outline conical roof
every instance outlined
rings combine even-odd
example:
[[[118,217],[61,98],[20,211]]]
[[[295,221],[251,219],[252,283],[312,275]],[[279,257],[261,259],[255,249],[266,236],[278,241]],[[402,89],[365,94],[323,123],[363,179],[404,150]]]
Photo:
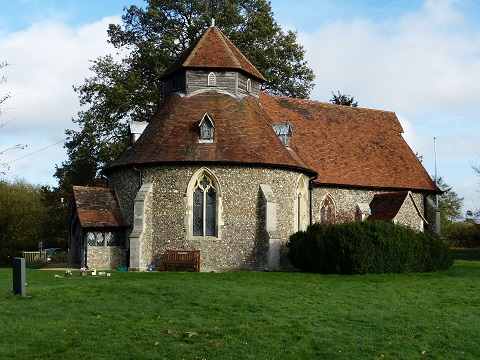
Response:
[[[221,30],[214,26],[211,26],[195,41],[180,56],[164,73],[160,78],[161,80],[166,78],[170,75],[183,68],[212,69],[235,69],[241,71],[250,75],[262,82],[267,81],[253,65],[221,31]]]
[[[266,166],[271,166],[295,169],[309,173],[314,174],[293,151],[286,148],[270,126],[271,120],[257,101],[250,97],[239,100],[229,95],[211,91],[187,97],[176,94],[169,97],[163,105],[152,118],[139,140],[126,150],[109,166],[104,171],[108,172],[115,168],[136,165],[143,165],[183,163],[197,163]],[[215,132],[214,141],[205,143],[199,140],[200,131],[199,126],[206,113],[215,123]]]

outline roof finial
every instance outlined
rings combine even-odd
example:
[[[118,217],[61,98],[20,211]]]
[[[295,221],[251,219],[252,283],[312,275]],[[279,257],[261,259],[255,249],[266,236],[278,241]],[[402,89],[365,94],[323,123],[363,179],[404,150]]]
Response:
[[[209,6],[210,14],[212,19],[211,24],[212,27],[215,26],[215,15],[217,7],[217,1],[215,0],[209,0]]]

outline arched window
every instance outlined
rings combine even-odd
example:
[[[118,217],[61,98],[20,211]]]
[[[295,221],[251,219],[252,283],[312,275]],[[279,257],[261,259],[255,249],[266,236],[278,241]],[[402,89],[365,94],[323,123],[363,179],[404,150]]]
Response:
[[[210,86],[216,86],[216,75],[212,72],[211,71],[208,75],[207,85]]]
[[[186,223],[187,227],[187,238],[200,237],[220,237],[221,233],[221,199],[219,185],[214,175],[208,170],[204,168],[196,172],[190,181],[187,190],[187,203],[188,203]]]
[[[197,182],[193,195],[193,236],[216,236],[216,192],[211,179],[204,174]]]
[[[295,195],[295,199],[294,210],[295,214],[294,225],[294,231],[298,231],[305,230],[308,224],[307,213],[307,205],[308,183],[308,179],[302,174],[297,181],[297,185]]]
[[[320,216],[321,218],[321,223],[326,224],[332,224],[335,218],[335,205],[333,199],[329,193],[325,198],[322,203]]]
[[[250,93],[252,90],[252,88],[251,79],[247,79],[246,84],[246,91]]]

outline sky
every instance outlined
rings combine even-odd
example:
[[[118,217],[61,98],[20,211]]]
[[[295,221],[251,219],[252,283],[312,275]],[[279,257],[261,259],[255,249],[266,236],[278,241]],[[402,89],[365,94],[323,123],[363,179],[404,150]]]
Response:
[[[296,30],[299,42],[305,50],[305,58],[315,74],[315,87],[310,95],[310,99],[328,102],[332,97],[332,91],[354,96],[360,107],[394,111],[402,124],[405,138],[413,151],[423,156],[423,165],[432,177],[436,171],[464,201],[463,211],[480,209],[480,180],[471,167],[480,163],[480,1],[474,0],[297,0],[294,7],[291,0],[270,0],[274,17],[284,30]],[[0,77],[7,76],[7,81],[0,84],[0,97],[8,92],[11,96],[0,108],[0,162],[9,165],[0,170],[6,173],[0,177],[9,180],[22,179],[35,184],[56,186],[55,168],[68,158],[62,142],[66,139],[65,129],[77,129],[72,121],[81,109],[74,87],[83,84],[85,79],[95,75],[89,69],[92,59],[117,52],[107,41],[108,23],[121,23],[124,6],[145,6],[144,0],[10,0],[2,3],[0,15],[0,62],[7,61],[9,65],[0,70]],[[22,149],[5,150],[18,144],[27,145]]]

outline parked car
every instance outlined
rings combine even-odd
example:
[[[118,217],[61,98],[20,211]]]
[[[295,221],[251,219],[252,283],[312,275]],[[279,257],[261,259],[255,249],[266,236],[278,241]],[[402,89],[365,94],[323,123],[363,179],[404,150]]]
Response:
[[[51,262],[52,260],[56,262],[63,262],[66,255],[65,251],[61,248],[48,248],[44,250],[44,254],[42,252],[42,257],[40,257],[40,254],[35,255],[34,260],[37,261],[45,261],[45,259],[43,259],[43,255],[45,254],[46,260],[46,262]]]

